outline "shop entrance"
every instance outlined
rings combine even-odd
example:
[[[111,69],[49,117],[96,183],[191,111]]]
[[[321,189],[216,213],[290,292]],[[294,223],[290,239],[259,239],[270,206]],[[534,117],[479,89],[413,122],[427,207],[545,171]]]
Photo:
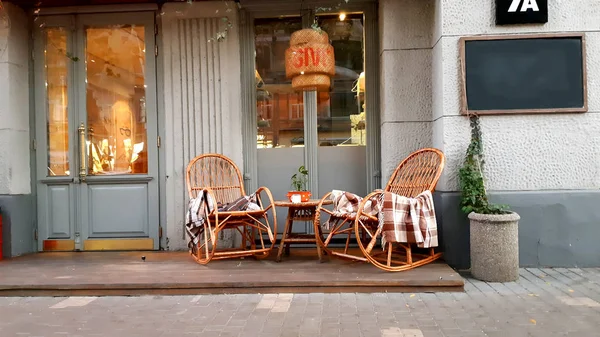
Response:
[[[93,14],[37,17],[36,22],[34,60],[35,65],[37,193],[38,213],[38,241],[40,251],[67,250],[150,250],[159,248],[158,146],[157,127],[155,62],[155,25],[153,12]]]

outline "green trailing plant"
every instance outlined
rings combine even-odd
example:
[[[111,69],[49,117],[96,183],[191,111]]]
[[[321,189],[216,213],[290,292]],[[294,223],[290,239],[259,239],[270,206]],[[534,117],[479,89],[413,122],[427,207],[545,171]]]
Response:
[[[504,205],[498,205],[490,203],[486,192],[483,171],[484,159],[482,137],[478,115],[470,115],[471,137],[471,141],[467,150],[465,159],[463,165],[459,171],[459,179],[461,191],[461,208],[464,213],[468,214],[472,212],[483,214],[504,214],[509,213],[508,206]]]
[[[308,180],[308,172],[304,165],[303,165],[299,167],[298,172],[293,175],[292,174],[291,180],[292,184],[291,184],[294,191],[305,191],[307,190]]]

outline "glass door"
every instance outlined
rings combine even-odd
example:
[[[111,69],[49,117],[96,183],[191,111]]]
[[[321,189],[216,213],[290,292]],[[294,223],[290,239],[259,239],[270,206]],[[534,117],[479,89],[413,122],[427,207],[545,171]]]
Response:
[[[255,45],[255,58],[257,129],[257,165],[259,186],[268,186],[276,199],[284,199],[291,186],[291,177],[301,165],[306,165],[313,182],[311,190],[313,199],[318,199],[333,189],[342,189],[361,195],[366,195],[366,127],[364,91],[364,52],[363,13],[321,15],[317,16],[318,25],[327,33],[334,48],[336,71],[329,91],[319,92],[296,92],[291,85],[291,79],[285,78],[285,51],[289,46],[291,33],[304,28],[301,17],[254,19]],[[295,223],[293,229],[295,233],[309,233],[313,231],[312,223]],[[305,142],[306,136],[317,135],[317,143]],[[285,216],[279,216],[279,228],[284,228]]]
[[[291,34],[303,28],[301,17],[293,17],[270,19],[256,19],[254,25],[255,34],[257,98],[256,106],[257,116],[257,142],[258,182],[259,186],[268,186],[276,200],[285,200],[287,192],[291,189],[291,177],[305,162],[305,152],[304,143],[305,127],[304,120],[305,110],[303,93],[294,91],[291,85],[291,80],[286,78],[285,69],[285,51],[289,46]],[[281,209],[278,218],[278,228],[285,229],[285,219],[286,210]],[[306,233],[306,225],[296,221],[292,230],[296,233]]]
[[[45,18],[36,36],[36,55],[44,56],[36,60],[37,88],[42,87],[36,99],[37,137],[42,145],[38,149],[38,206],[41,211],[38,221],[41,250],[105,250],[158,249],[158,162],[155,82],[154,35],[154,17],[152,13],[118,14],[94,14]]]
[[[317,93],[317,127],[319,147],[318,152],[318,191],[322,195],[335,189],[348,191],[363,196],[368,195],[366,180],[366,156],[367,134],[365,90],[364,24],[364,15],[360,13],[348,14],[341,13],[316,16],[320,26],[327,33],[335,53],[336,74],[332,80],[332,85],[330,91]]]

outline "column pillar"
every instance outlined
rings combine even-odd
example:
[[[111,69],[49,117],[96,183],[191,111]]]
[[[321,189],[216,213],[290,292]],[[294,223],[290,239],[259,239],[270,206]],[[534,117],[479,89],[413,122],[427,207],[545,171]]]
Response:
[[[30,144],[30,99],[29,64],[30,60],[29,49],[30,35],[26,13],[20,8],[10,3],[5,2],[0,10],[0,18],[6,16],[9,20],[0,20],[0,201],[0,210],[3,216],[3,249],[4,256],[13,256],[31,252],[34,248],[33,233],[34,216],[31,189]]]

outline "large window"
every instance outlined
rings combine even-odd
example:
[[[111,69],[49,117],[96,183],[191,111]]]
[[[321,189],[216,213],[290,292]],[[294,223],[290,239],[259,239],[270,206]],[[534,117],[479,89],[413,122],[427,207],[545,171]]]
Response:
[[[320,26],[328,35],[334,48],[336,69],[336,74],[332,79],[332,84],[329,91],[317,93],[317,125],[319,146],[362,146],[366,144],[366,129],[364,95],[363,14],[345,14],[343,15],[325,15],[316,17]],[[305,110],[302,92],[295,92],[291,85],[291,80],[285,77],[285,51],[289,46],[290,37],[293,32],[302,29],[301,18],[281,18],[255,20],[257,102],[257,148],[276,148],[304,146],[304,116]]]
[[[302,29],[301,18],[297,18],[271,19],[256,20],[255,25],[257,96],[257,126],[258,130],[257,143],[259,148],[290,147],[303,145],[304,125],[303,119],[304,115],[303,94],[293,91],[291,81],[285,77],[285,50],[289,47],[290,37],[293,32]]]
[[[327,34],[335,55],[335,75],[328,90],[315,93],[295,91],[292,87],[292,80],[286,78],[285,51],[289,48],[292,33],[308,27],[308,16],[303,25],[301,16],[254,19],[255,60],[257,129],[257,169],[259,186],[269,186],[275,199],[285,199],[290,187],[290,178],[302,164],[308,169],[310,180],[308,188],[312,194],[312,198],[319,198],[333,189],[341,189],[361,195],[367,195],[367,132],[364,87],[365,80],[364,31],[364,13],[316,15],[316,22]],[[312,222],[296,222],[293,232],[311,232],[313,228]],[[283,215],[279,220],[278,228],[283,228],[286,219]]]
[[[336,74],[332,81],[330,92],[322,92],[318,94],[318,128],[319,142],[321,146],[344,145],[366,145],[366,130],[364,104],[364,69],[363,46],[363,14],[354,15],[339,15],[317,16],[319,25],[328,35],[334,48],[336,69]]]

